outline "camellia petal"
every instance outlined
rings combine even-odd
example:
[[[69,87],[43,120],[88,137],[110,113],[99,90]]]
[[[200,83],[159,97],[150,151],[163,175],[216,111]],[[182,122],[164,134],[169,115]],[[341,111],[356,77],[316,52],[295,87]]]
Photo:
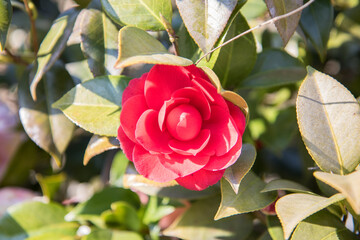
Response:
[[[126,88],[123,93],[122,98],[122,105],[124,105],[127,100],[132,97],[136,95],[144,95],[144,88],[145,80],[148,74],[149,73],[144,73],[140,78],[136,78],[131,80]]]
[[[168,144],[171,139],[170,134],[166,131],[162,132],[158,125],[158,112],[152,109],[148,109],[142,114],[137,123],[135,133],[136,138],[137,142],[143,146],[147,151],[168,154],[173,152],[168,145]]]
[[[185,67],[187,71],[188,70],[193,76],[194,77],[196,77],[201,78],[210,82],[209,77],[199,68],[194,65],[190,65]]]
[[[135,148],[135,143],[129,139],[123,130],[122,127],[119,127],[118,132],[118,137],[117,137],[120,143],[120,146],[124,153],[127,158],[131,161],[133,161],[132,158],[133,152],[134,146]]]
[[[191,82],[188,76],[188,71],[183,67],[178,66],[162,65],[155,65],[150,71],[145,82],[145,96],[147,103],[149,107],[155,110],[160,110],[160,109],[165,101],[170,99],[173,92],[177,90],[182,88],[191,86]]]
[[[226,101],[227,104],[229,108],[230,114],[234,120],[235,123],[238,129],[240,134],[243,135],[243,134],[245,130],[246,124],[246,120],[245,116],[239,107],[238,107],[232,103],[228,101]]]
[[[210,130],[206,129],[202,129],[204,130],[201,130],[197,137],[189,141],[180,141],[176,139],[171,140],[170,139],[169,146],[174,152],[185,155],[191,155],[195,156],[196,155],[204,149],[208,143],[210,139]]]
[[[165,182],[173,180],[179,176],[175,173],[169,169],[163,166],[160,159],[164,157],[162,154],[152,154],[140,146],[136,145],[133,152],[133,159],[134,165],[136,169],[140,174],[149,179],[154,181],[161,182]]]
[[[122,109],[120,116],[120,124],[124,131],[127,136],[134,142],[136,142],[135,135],[135,133],[136,125],[140,117],[143,113],[145,111],[148,109],[145,99],[143,95],[137,95],[130,98],[123,104]]]
[[[174,108],[181,104],[185,103],[189,103],[190,100],[186,98],[172,98],[169,100],[165,101],[159,112],[158,117],[158,121],[160,130],[163,131],[164,129],[164,125],[167,114]]]
[[[205,80],[201,78],[196,78],[192,80],[192,82],[193,86],[201,91],[207,98],[210,102],[211,105],[217,105],[227,110],[228,112],[228,109],[225,101],[223,97],[218,93],[216,88],[208,81]]]
[[[214,171],[210,171],[203,169],[198,170],[200,171],[194,172],[194,173],[184,177],[182,177],[175,179],[180,185],[188,189],[193,190],[200,191],[206,189],[206,188],[215,184],[221,179],[225,171],[226,170]]]

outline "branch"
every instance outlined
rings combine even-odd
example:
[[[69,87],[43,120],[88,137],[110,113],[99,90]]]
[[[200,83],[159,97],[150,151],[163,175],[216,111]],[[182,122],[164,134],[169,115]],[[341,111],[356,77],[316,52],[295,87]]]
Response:
[[[7,55],[12,59],[14,63],[20,64],[26,66],[29,64],[28,62],[21,57],[19,56],[17,56],[11,53],[9,49],[5,48],[4,51],[6,54]]]
[[[220,48],[237,39],[255,30],[264,26],[275,22],[288,17],[296,13],[301,11],[305,8],[307,7],[315,1],[316,0],[311,0],[307,2],[307,3],[300,7],[290,12],[273,18],[254,27],[245,31],[231,39],[227,41],[215,48],[205,54],[200,58],[197,60],[195,64],[197,65],[201,60],[213,52]]]
[[[29,16],[31,27],[31,33],[33,45],[33,49],[35,53],[36,56],[39,49],[37,35],[35,23],[35,19],[33,15],[33,11],[30,9],[29,4],[29,0],[23,0],[25,7],[26,10]]]
[[[166,30],[168,34],[170,42],[171,42],[174,48],[175,54],[176,55],[178,56],[179,54],[179,50],[177,40],[178,37],[177,37],[175,32],[171,25],[160,12],[160,16],[162,23]]]

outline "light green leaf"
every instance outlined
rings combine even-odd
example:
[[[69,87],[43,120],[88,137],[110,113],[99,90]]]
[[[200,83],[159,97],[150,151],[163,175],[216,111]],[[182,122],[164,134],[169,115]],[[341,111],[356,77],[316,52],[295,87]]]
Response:
[[[272,18],[288,13],[302,6],[303,4],[303,0],[265,0],[267,7]],[[291,37],[294,33],[298,25],[300,19],[301,13],[302,12],[298,12],[288,17],[275,22],[275,25],[284,43],[284,46],[286,46]]]
[[[252,230],[252,223],[250,217],[247,215],[240,215],[225,219],[214,221],[213,219],[219,200],[216,196],[208,199],[198,201],[192,204],[190,208],[181,216],[168,228],[164,231],[164,235],[177,237],[183,239],[212,240],[218,239],[237,240],[245,240]]]
[[[117,240],[121,239],[132,240],[143,240],[143,238],[138,233],[129,231],[122,231],[102,229],[103,230],[98,230],[92,231],[89,235],[85,236],[83,240]]]
[[[171,23],[172,17],[172,9],[171,0],[101,0],[102,5],[104,10],[110,17],[113,21],[121,25],[125,25],[132,26],[140,28],[144,30],[166,30],[161,20],[161,15],[169,22]]]
[[[284,240],[284,234],[282,229],[281,224],[277,216],[273,216],[269,215],[267,216],[266,217],[266,223],[268,231],[271,236],[272,239],[279,240]]]
[[[117,136],[117,130],[120,125],[120,114],[122,94],[127,84],[128,77],[123,76],[102,76],[77,85],[67,93],[52,106],[63,111],[65,115],[78,125],[86,130],[95,134],[109,136]]]
[[[313,159],[322,170],[340,174],[344,174],[352,172],[360,162],[360,141],[353,141],[360,138],[360,107],[358,103],[351,93],[342,85],[334,79],[308,66],[308,75],[300,87],[296,103],[298,123],[303,140],[309,152]]]
[[[4,51],[7,36],[8,28],[9,28],[12,16],[12,10],[11,1],[9,0],[0,0],[0,52]]]
[[[119,228],[124,228],[127,230],[136,231],[140,231],[142,224],[136,210],[133,206],[128,203],[123,201],[118,201],[120,202],[115,202],[111,204],[111,210],[107,210],[102,213],[101,216],[104,220],[107,226],[114,228],[118,227]]]
[[[284,196],[277,201],[275,206],[277,215],[280,219],[284,231],[284,235],[285,239],[289,238],[296,225],[306,218],[315,213],[346,198],[341,194],[336,194],[329,198],[307,194],[299,193],[295,193]]]
[[[120,148],[119,141],[114,137],[109,137],[94,135],[90,140],[84,154],[84,158],[83,163],[85,166],[89,162],[91,158],[104,152],[109,150],[114,149]]]
[[[43,40],[41,44],[38,52],[38,56],[36,62],[36,71],[30,85],[31,89],[31,94],[36,101],[37,97],[36,90],[38,84],[43,77],[46,72],[53,66],[64,50],[67,42],[72,32],[75,21],[79,13],[78,9],[70,9],[59,16],[54,22],[51,28]]]
[[[117,58],[117,52],[118,42],[117,35],[118,29],[114,23],[103,13],[95,9],[86,9],[81,12],[80,16],[81,18],[81,48],[88,62],[89,67],[95,77],[105,75],[120,75],[121,70],[113,68]]]
[[[349,33],[350,34],[350,38],[355,37],[359,38],[360,36],[360,19],[359,15],[360,5],[357,6],[348,10],[339,12],[340,13],[336,16],[335,23],[341,32]],[[353,1],[352,1],[347,0],[343,2],[349,3]]]
[[[56,196],[57,193],[61,186],[61,184],[65,182],[66,178],[65,172],[64,174],[63,172],[58,174],[49,176],[44,176],[40,174],[38,174],[36,175],[36,179],[39,183],[44,196],[46,196],[49,200],[53,201]]]
[[[323,172],[316,172],[315,171],[314,176],[318,179],[334,188],[344,195],[356,214],[360,215],[360,188],[359,184],[360,180],[360,171],[354,171],[354,172],[350,174],[345,176],[334,174],[327,173]]]
[[[330,31],[332,27],[334,14],[334,10],[330,0],[317,0],[302,11],[300,22],[300,26],[306,36],[311,42],[317,51],[322,61],[326,61],[325,60],[327,48],[327,43],[329,39]]]
[[[91,1],[92,0],[73,0],[78,4],[80,4],[78,5],[82,8],[86,8],[89,4]]]
[[[265,188],[260,192],[266,192],[282,190],[299,193],[307,193],[312,194],[312,192],[307,188],[300,184],[289,180],[281,179],[276,179],[266,184]]]
[[[88,80],[93,79],[93,75],[89,68],[87,61],[88,60],[83,60],[81,61],[73,62],[65,64],[65,67],[68,72],[73,79],[75,83],[79,83],[84,82]]]
[[[123,187],[123,177],[126,171],[127,167],[129,163],[129,160],[128,160],[123,152],[120,151],[116,153],[113,159],[110,171],[109,182],[112,185],[120,187]]]
[[[148,225],[148,224],[152,223],[156,223],[158,221],[162,218],[170,214],[175,211],[175,206],[170,205],[170,201],[169,198],[165,198],[161,199],[155,196],[150,196],[149,198],[149,202],[147,203],[146,208],[143,219],[144,224]]]
[[[306,71],[302,63],[297,59],[291,56],[283,50],[277,49],[267,49],[259,54],[254,67],[251,74],[242,82],[242,87],[247,87],[251,88],[258,87],[272,87],[290,84],[303,80],[306,75]]]
[[[221,181],[221,190],[222,198],[221,203],[217,212],[214,219],[216,220],[237,214],[252,212],[264,208],[276,200],[277,194],[272,192],[273,193],[261,193],[260,191],[264,188],[265,184],[260,178],[253,173],[249,172],[242,181],[238,190],[238,194],[235,194],[228,182],[223,179]]]
[[[242,180],[245,176],[250,170],[254,163],[256,158],[256,150],[254,146],[250,144],[243,144],[241,154],[239,158],[233,165],[226,169],[226,170],[223,177],[226,179],[236,194],[238,193],[239,187]]]
[[[115,63],[115,67],[123,68],[134,64],[141,63],[158,64],[187,66],[193,64],[191,60],[170,54],[169,54],[165,48],[161,43],[146,32],[140,29],[133,27],[123,27],[119,32],[119,52],[117,62]]]
[[[19,113],[21,122],[26,132],[35,143],[51,155],[60,167],[63,155],[72,137],[75,126],[60,110],[51,107],[53,103],[59,99],[62,95],[73,87],[73,83],[71,78],[61,64],[54,66],[51,71],[47,72],[44,77],[43,84],[40,84],[36,91],[38,96],[37,101],[33,101],[29,91],[29,85],[26,73],[25,74],[25,79],[22,80],[19,85],[19,102],[20,108]]]
[[[185,0],[176,0],[176,3],[184,23],[190,34],[195,41],[205,54],[211,50],[223,31],[237,3],[237,0],[216,1],[212,0],[199,1]]]

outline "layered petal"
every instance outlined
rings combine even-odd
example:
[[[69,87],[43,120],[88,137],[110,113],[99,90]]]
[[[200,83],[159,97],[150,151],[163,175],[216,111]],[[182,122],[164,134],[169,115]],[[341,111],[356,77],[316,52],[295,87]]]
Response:
[[[152,109],[148,109],[142,114],[137,123],[135,132],[135,136],[138,143],[142,145],[145,149],[151,152],[163,153],[168,154],[173,152],[168,145],[168,144],[171,139],[170,134],[166,131],[162,132],[159,127],[158,122],[158,112]]]
[[[180,141],[176,139],[172,139],[169,143],[169,147],[175,152],[184,155],[191,155],[195,156],[196,155],[204,149],[208,143],[210,139],[210,130],[206,129],[202,129],[204,130],[201,130],[197,137],[189,141]]]
[[[170,99],[173,92],[177,90],[182,88],[191,86],[191,82],[189,76],[189,72],[183,67],[178,66],[162,65],[155,65],[151,70],[148,75],[145,81],[145,96],[147,103],[149,107],[155,110],[160,110],[160,109],[165,101]]]
[[[140,146],[136,144],[133,153],[133,159],[134,165],[136,169],[140,174],[149,179],[154,181],[161,182],[165,182],[173,180],[179,176],[168,168],[164,167],[161,162],[161,160],[165,156],[161,154],[152,154]]]
[[[130,98],[123,104],[122,109],[120,116],[120,124],[122,127],[126,135],[134,142],[136,142],[135,135],[135,133],[136,125],[140,117],[148,108],[145,99],[143,95],[136,95]]]
[[[135,143],[129,139],[123,130],[121,126],[118,129],[118,135],[117,137],[120,143],[120,146],[123,152],[127,158],[131,161],[133,161],[132,158],[133,150],[135,146]]]
[[[148,74],[149,73],[144,73],[140,78],[136,78],[131,80],[128,85],[125,89],[122,96],[122,105],[124,105],[127,100],[133,96],[138,95],[144,95],[144,88],[145,80]]]
[[[216,105],[221,107],[227,110],[228,112],[228,108],[226,103],[223,97],[218,93],[216,88],[210,82],[205,80],[201,78],[193,78],[192,81],[193,86],[202,92],[210,102],[210,105]]]
[[[245,130],[246,124],[246,120],[245,116],[239,107],[238,107],[232,103],[228,101],[226,101],[227,104],[231,115],[238,129],[240,134],[243,135],[243,134]]]
[[[164,125],[167,114],[173,109],[178,106],[185,103],[189,103],[189,99],[185,98],[171,98],[171,99],[164,102],[159,112],[158,117],[158,122],[160,130],[163,131],[164,129]]]
[[[210,82],[210,81],[207,75],[199,68],[194,65],[190,65],[185,67],[187,71],[188,70],[191,74],[193,79],[194,78],[197,77],[197,78],[201,78],[205,80]]]
[[[175,179],[180,185],[188,189],[193,190],[200,191],[205,189],[210,186],[215,184],[220,180],[223,175],[225,171],[226,170],[214,171],[210,171],[203,169],[200,170],[194,173],[184,177],[182,177]]]

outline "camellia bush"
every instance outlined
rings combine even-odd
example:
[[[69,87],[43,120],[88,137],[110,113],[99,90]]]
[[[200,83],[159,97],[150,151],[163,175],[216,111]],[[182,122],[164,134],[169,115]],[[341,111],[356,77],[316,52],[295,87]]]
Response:
[[[225,239],[247,240],[318,239],[360,239],[360,105],[356,97],[360,95],[360,2],[355,0],[143,0],[0,0],[0,240],[56,240]]]

